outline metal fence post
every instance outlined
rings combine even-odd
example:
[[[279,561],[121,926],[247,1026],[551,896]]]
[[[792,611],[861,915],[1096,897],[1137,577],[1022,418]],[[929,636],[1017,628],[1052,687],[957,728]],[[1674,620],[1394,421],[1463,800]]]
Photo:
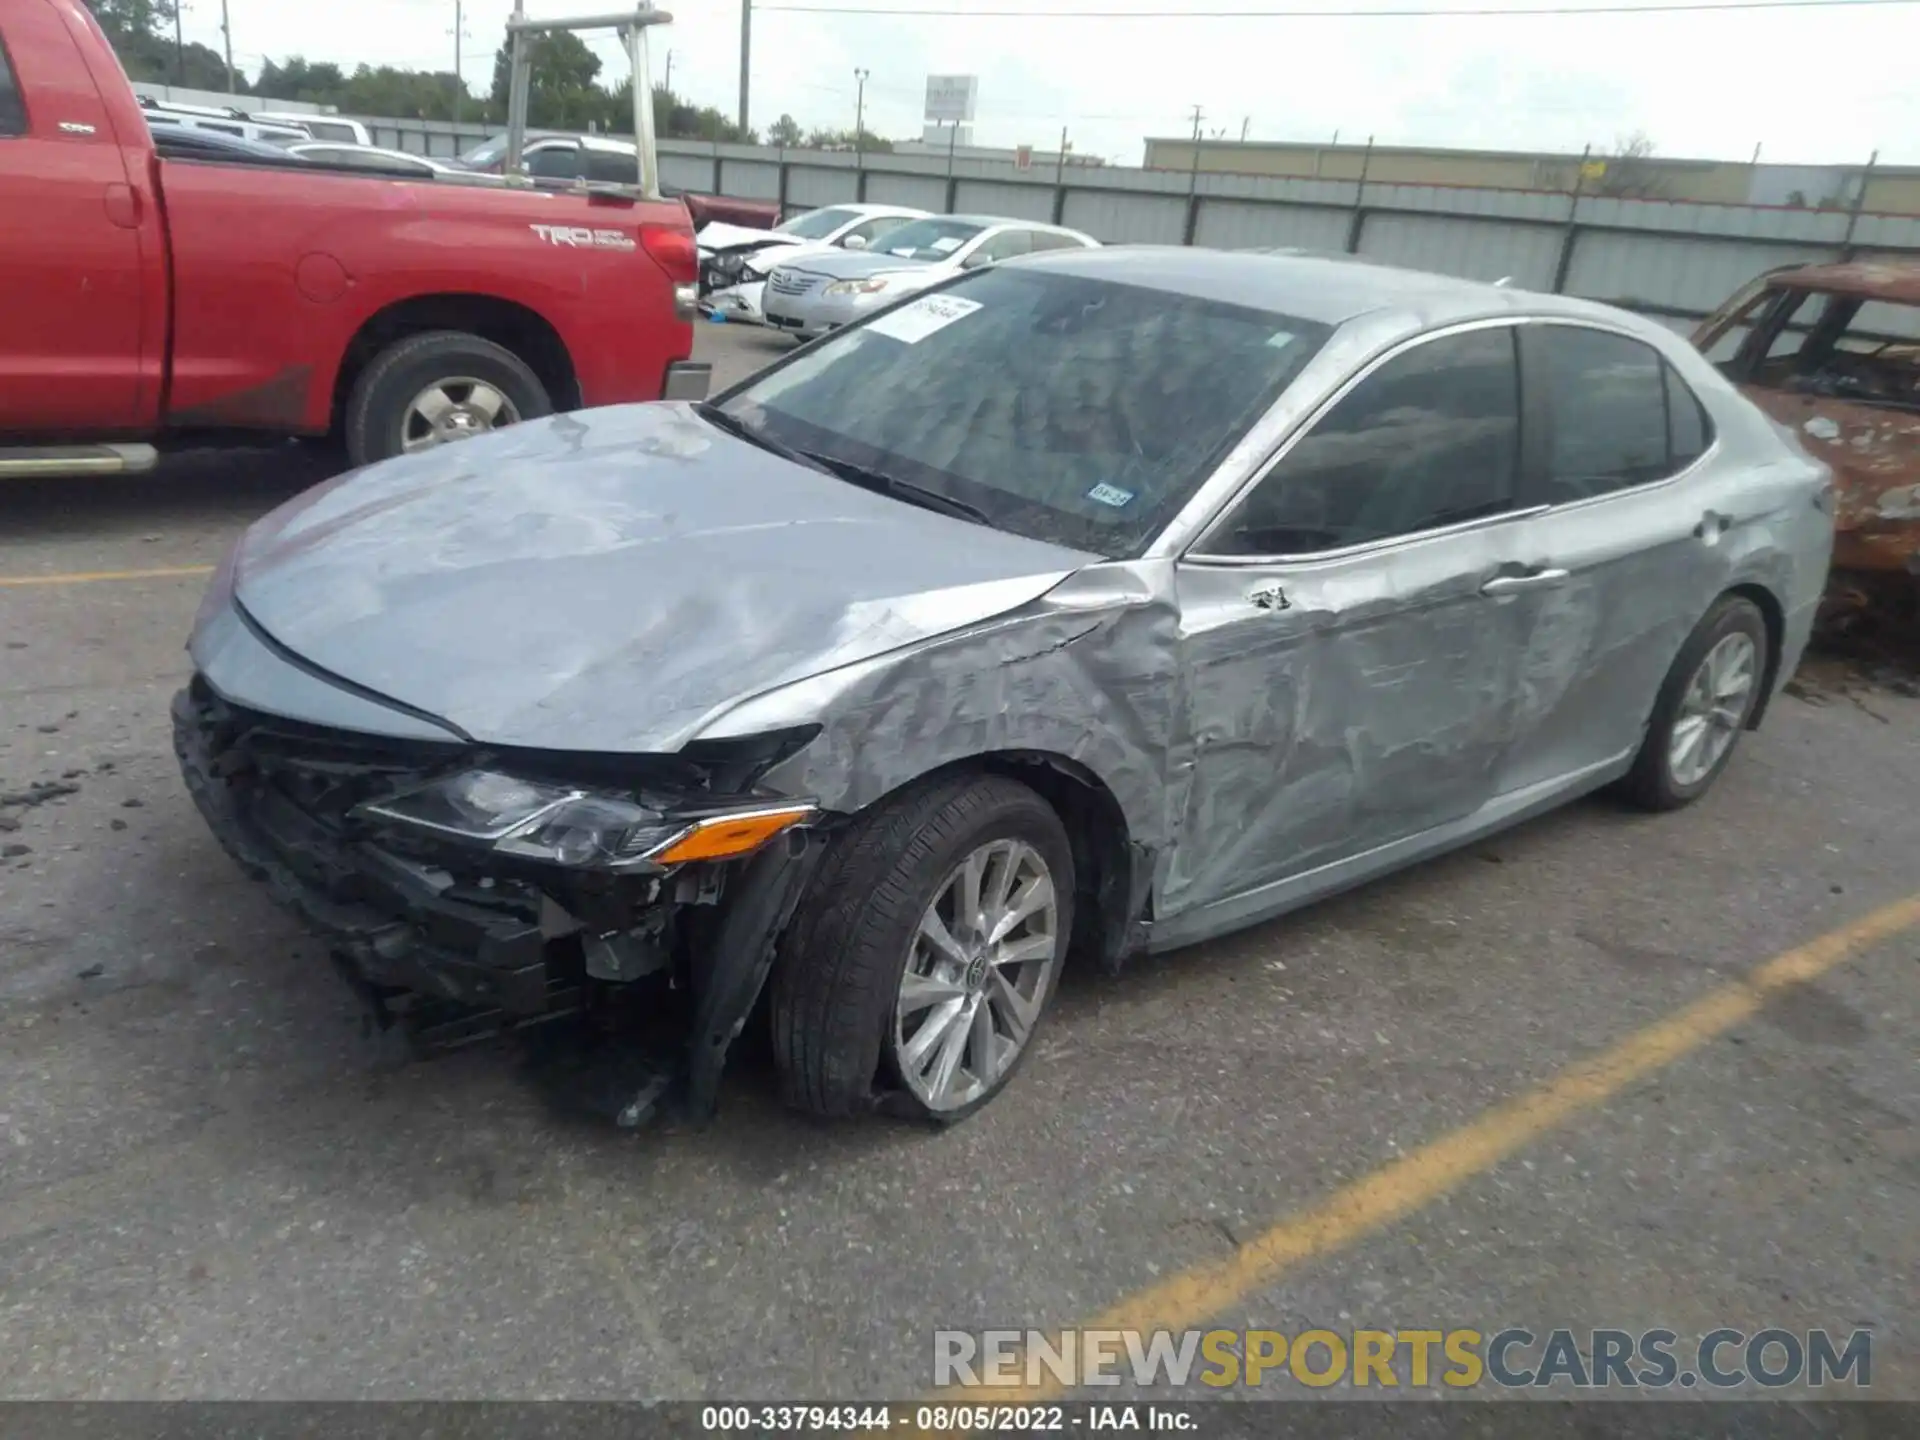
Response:
[[[789,168],[783,144],[779,150],[777,164],[777,203],[781,216],[784,218],[788,202]]]
[[[1561,238],[1552,285],[1552,293],[1563,293],[1573,260],[1579,233],[1577,218],[1591,148],[1590,144],[1584,148],[1571,195],[1567,222]]]
[[[1858,221],[1864,207],[1867,189],[1877,162],[1878,154],[1877,148],[1870,156],[1865,167],[1861,173],[1857,190],[1850,208],[1847,224],[1841,247],[1841,260],[1850,261],[1855,257],[1854,237]]]
[[[1362,157],[1360,172],[1356,186],[1355,200],[1346,238],[1345,251],[1349,254],[1358,254],[1365,222],[1364,191],[1367,180],[1374,137],[1369,135]]]

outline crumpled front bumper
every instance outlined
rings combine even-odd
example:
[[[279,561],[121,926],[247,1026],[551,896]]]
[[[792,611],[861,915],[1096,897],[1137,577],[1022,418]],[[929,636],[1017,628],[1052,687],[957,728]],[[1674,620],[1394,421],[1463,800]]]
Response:
[[[698,909],[698,918],[676,927],[681,938],[656,975],[663,1010],[672,1011],[674,1039],[664,1052],[650,1055],[644,1105],[625,1097],[593,1101],[593,1108],[635,1125],[670,1093],[695,1120],[711,1115],[727,1051],[748,1020],[772,964],[776,944],[821,858],[823,835],[795,827],[743,860],[687,865],[658,874],[620,876],[620,893],[582,897],[519,872],[461,885],[435,864],[351,833],[299,804],[227,745],[236,712],[198,677],[172,701],[174,743],[184,782],[211,830],[233,859],[322,940],[384,1022],[399,1017],[418,1040],[423,1009],[434,1033],[429,1049],[575,1014],[611,990],[637,987],[590,977],[582,941],[594,931],[555,899],[556,893],[590,916],[595,905],[644,920]],[[620,1074],[630,1074],[631,1052],[615,1050]]]
[[[266,884],[274,900],[297,916],[370,986],[411,992],[525,1018],[549,1010],[549,989],[570,977],[549,974],[547,945],[536,916],[486,909],[443,898],[428,869],[368,843],[344,841],[271,787],[222,773],[212,749],[213,724],[207,700],[185,688],[174,697],[172,715],[175,750],[188,791],[221,845],[249,876]]]

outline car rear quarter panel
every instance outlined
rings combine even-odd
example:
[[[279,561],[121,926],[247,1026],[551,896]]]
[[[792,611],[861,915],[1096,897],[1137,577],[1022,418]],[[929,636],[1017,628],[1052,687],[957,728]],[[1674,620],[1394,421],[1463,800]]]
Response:
[[[469,294],[496,297],[531,309],[551,324],[570,354],[586,406],[658,398],[668,364],[691,354],[692,326],[673,314],[673,286],[639,239],[645,222],[686,228],[682,207],[378,177],[302,173],[250,166],[165,161],[161,163],[176,298],[169,424],[321,433],[329,426],[338,369],[355,334],[373,317],[396,303],[420,296]],[[536,226],[623,236],[626,243],[556,244]]]

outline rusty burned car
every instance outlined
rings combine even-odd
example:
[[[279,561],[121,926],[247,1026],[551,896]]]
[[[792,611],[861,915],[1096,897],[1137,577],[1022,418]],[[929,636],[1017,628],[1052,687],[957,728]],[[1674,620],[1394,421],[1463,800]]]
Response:
[[[1558,297],[1333,260],[1149,248],[1055,252],[963,274],[793,354],[708,404],[656,403],[558,415],[358,471],[290,501],[247,532],[215,576],[189,645],[197,671],[174,708],[185,779],[226,848],[312,925],[378,1003],[456,1005],[510,1024],[647,991],[676,1019],[671,1096],[705,1115],[730,1042],[762,1014],[787,1099],[825,1116],[877,1109],[952,1122],[991,1100],[1030,1050],[1069,952],[1109,965],[1253,924],[1614,783],[1650,808],[1683,806],[1709,789],[1803,648],[1831,549],[1828,476],[1677,335],[1621,311]]]
[[[1696,330],[1693,341],[1757,404],[1834,471],[1836,540],[1827,618],[1838,625],[1858,620],[1904,622],[1909,634],[1920,638],[1920,263],[1851,262],[1785,267],[1765,274],[1731,298]]]

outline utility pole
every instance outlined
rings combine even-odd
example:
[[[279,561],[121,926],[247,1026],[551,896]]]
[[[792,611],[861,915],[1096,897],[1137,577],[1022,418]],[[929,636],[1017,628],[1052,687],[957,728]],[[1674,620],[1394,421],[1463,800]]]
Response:
[[[463,0],[455,0],[455,23],[453,29],[455,60],[454,72],[456,83],[452,100],[452,119],[455,124],[460,123],[462,116],[462,103],[465,97],[465,87],[463,63],[463,40],[465,35],[463,20]]]
[[[665,76],[663,88],[669,96],[673,95],[671,80],[674,52],[670,47],[666,52],[665,71]]]
[[[1197,187],[1197,174],[1200,159],[1202,107],[1196,103],[1192,108],[1192,141],[1190,175],[1190,195]]]
[[[856,167],[861,166],[864,150],[864,86],[871,72],[865,68],[856,68],[854,72],[856,77],[857,85],[856,114]]]
[[[1250,116],[1243,118],[1243,123],[1240,136],[1241,143],[1245,143],[1248,137],[1250,126]]]
[[[175,6],[175,49],[174,86],[184,86],[183,40],[182,31],[182,13],[185,8],[184,0],[180,0]]]
[[[749,122],[750,52],[752,0],[741,0],[740,80],[739,85],[739,107],[738,124],[744,141]]]
[[[230,28],[228,10],[228,0],[221,0],[221,30],[223,37],[227,94],[235,94],[235,89]]]
[[[959,121],[949,122],[949,139],[947,173],[947,177],[950,182],[953,178],[954,172],[955,151]]]
[[[1063,125],[1057,157],[1056,170],[1056,188],[1062,183],[1065,158],[1068,145],[1068,128]]]

